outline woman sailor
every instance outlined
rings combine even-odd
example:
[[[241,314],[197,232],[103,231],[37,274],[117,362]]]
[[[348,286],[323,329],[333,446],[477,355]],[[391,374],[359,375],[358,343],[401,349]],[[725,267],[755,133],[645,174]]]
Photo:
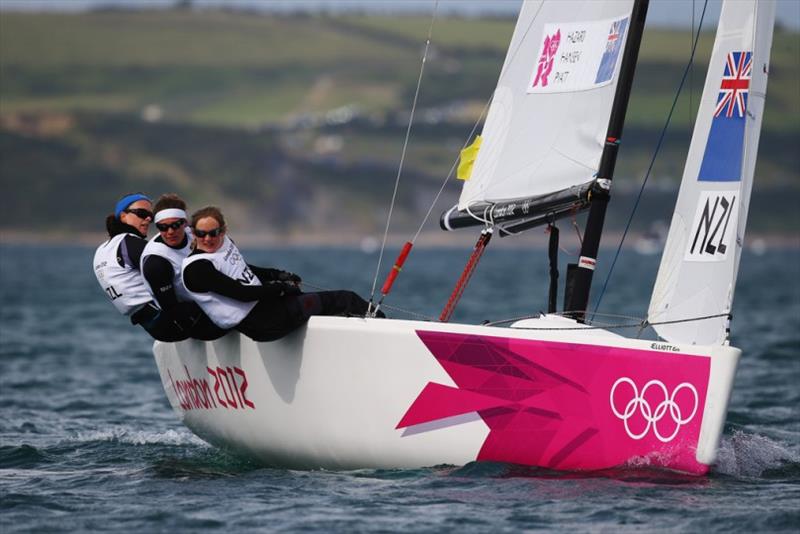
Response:
[[[186,203],[175,193],[161,195],[154,207],[154,221],[159,234],[145,246],[141,256],[141,271],[148,289],[155,299],[163,313],[187,331],[189,337],[206,340],[216,339],[224,335],[226,331],[216,326],[189,296],[184,287],[180,276],[183,259],[190,254],[192,236],[187,227]]]
[[[164,341],[175,341],[185,339],[188,335],[175,322],[162,315],[147,287],[140,272],[140,258],[147,243],[146,237],[149,226],[153,218],[151,199],[141,193],[134,193],[125,196],[116,203],[113,213],[106,218],[106,228],[110,238],[97,248],[93,263],[95,275],[101,287],[119,312],[129,317],[132,323],[141,325],[153,338]]]
[[[311,315],[329,315],[342,314],[365,315],[368,303],[351,291],[329,291],[314,293],[302,293],[297,285],[302,281],[299,276],[285,271],[258,267],[247,264],[235,244],[226,234],[225,219],[217,207],[206,207],[192,214],[192,225],[196,246],[195,251],[183,261],[182,278],[187,292],[220,328],[234,328],[256,341],[270,341],[281,338],[306,322]]]

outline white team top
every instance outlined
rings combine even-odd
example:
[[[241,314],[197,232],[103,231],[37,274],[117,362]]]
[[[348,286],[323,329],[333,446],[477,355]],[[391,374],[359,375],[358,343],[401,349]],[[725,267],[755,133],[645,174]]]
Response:
[[[250,302],[243,302],[212,292],[194,292],[185,287],[183,280],[183,274],[188,265],[199,260],[209,260],[218,271],[244,285],[253,286],[262,286],[261,282],[250,270],[234,242],[226,235],[222,245],[215,253],[198,253],[185,258],[182,263],[181,274],[181,281],[187,293],[192,300],[196,301],[209,318],[218,326],[224,329],[230,329],[239,324],[256,305],[256,301]]]
[[[120,266],[117,260],[119,246],[126,236],[136,234],[124,233],[112,237],[97,248],[93,259],[94,271],[98,282],[119,312],[129,316],[139,309],[141,305],[153,300],[152,296],[147,289],[145,282],[140,272],[130,266]]]
[[[183,260],[191,253],[191,244],[193,237],[189,228],[186,229],[187,238],[185,246],[177,249],[169,246],[159,239],[159,235],[150,240],[143,250],[140,262],[140,266],[142,274],[144,273],[144,266],[146,258],[153,256],[158,256],[164,258],[172,265],[173,271],[173,285],[178,301],[188,301],[192,300],[185,287],[181,276]],[[155,296],[154,287],[153,289],[145,278],[145,285],[152,296]]]

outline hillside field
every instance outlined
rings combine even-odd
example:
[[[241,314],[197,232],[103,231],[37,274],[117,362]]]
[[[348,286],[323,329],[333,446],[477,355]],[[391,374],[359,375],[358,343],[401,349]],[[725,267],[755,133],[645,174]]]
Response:
[[[0,229],[46,231],[50,223],[40,216],[50,212],[72,229],[100,231],[103,216],[122,191],[145,190],[153,195],[172,189],[184,195],[195,205],[211,202],[223,205],[243,230],[306,234],[336,227],[366,235],[382,229],[391,194],[430,20],[424,17],[273,15],[228,11],[155,10],[115,11],[74,14],[28,14],[0,11],[0,174],[5,192],[0,207],[6,215]],[[398,229],[417,227],[495,86],[513,27],[512,20],[443,18],[436,20],[396,213]],[[690,33],[655,29],[645,33],[618,168],[620,194],[633,191],[645,172],[688,58],[691,42]],[[776,29],[755,196],[798,199],[800,159],[800,34]],[[680,176],[714,34],[702,34],[698,54],[651,179],[657,190],[670,191]],[[791,232],[798,222],[796,210],[752,215],[756,225],[773,232]],[[450,183],[435,214],[454,202],[460,183]]]

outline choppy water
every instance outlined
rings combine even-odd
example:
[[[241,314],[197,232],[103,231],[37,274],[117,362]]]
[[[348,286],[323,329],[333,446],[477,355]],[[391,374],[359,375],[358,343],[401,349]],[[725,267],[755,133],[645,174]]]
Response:
[[[152,356],[150,339],[111,309],[93,278],[90,249],[0,247],[0,531],[120,530],[145,532],[215,530],[414,530],[511,531],[545,529],[611,530],[756,531],[797,530],[800,520],[800,252],[769,251],[761,257],[745,253],[734,310],[733,343],[744,350],[717,466],[708,477],[697,478],[661,471],[614,470],[590,474],[558,473],[503,464],[477,464],[410,470],[366,470],[350,472],[294,471],[260,466],[209,447],[183,428],[167,403]],[[469,322],[518,316],[545,306],[547,264],[542,251],[497,250],[487,252],[454,320]],[[249,261],[290,269],[323,286],[352,288],[368,294],[377,256],[343,250],[248,251]],[[469,252],[415,250],[395,288],[394,305],[437,316]],[[601,309],[635,316],[645,312],[659,257],[624,253]]]

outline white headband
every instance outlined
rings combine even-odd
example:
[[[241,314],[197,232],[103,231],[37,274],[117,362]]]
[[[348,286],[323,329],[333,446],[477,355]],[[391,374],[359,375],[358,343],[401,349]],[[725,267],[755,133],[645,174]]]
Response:
[[[158,211],[155,215],[154,222],[156,223],[161,221],[165,219],[173,218],[177,218],[186,219],[187,215],[185,211],[180,209],[175,208],[171,208]]]

